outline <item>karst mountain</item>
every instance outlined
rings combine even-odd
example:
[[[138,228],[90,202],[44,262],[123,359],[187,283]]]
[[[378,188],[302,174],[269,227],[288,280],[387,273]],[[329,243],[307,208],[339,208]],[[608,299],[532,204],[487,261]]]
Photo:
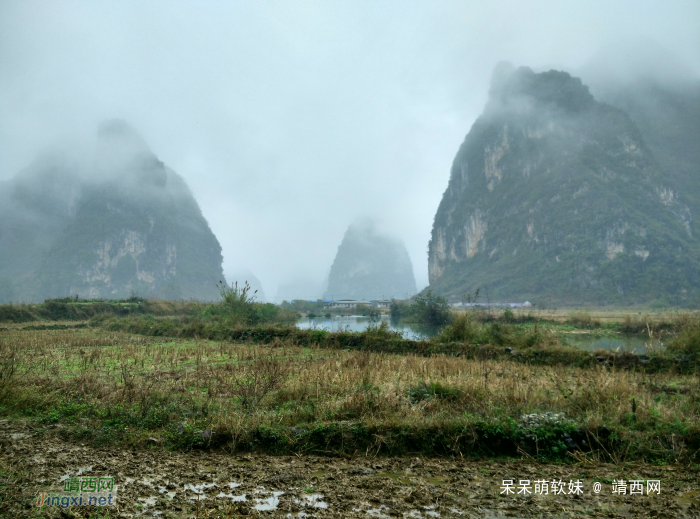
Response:
[[[349,226],[339,247],[330,271],[325,298],[365,300],[398,298],[404,299],[416,293],[416,285],[411,261],[405,246],[401,240],[379,231],[372,222],[362,222]]]
[[[606,91],[605,99],[597,99],[580,79],[556,70],[537,73],[528,68],[500,64],[493,73],[488,102],[464,140],[454,160],[449,182],[436,214],[429,246],[429,277],[431,290],[457,301],[478,289],[493,301],[537,301],[543,304],[576,303],[609,304],[659,303],[664,304],[690,304],[700,299],[700,161],[700,85],[696,82],[674,89],[648,82],[619,85]]]
[[[38,301],[46,298],[67,297],[115,299],[135,295],[154,298],[212,300],[218,296],[216,282],[223,280],[221,248],[191,192],[181,177],[159,160],[139,135],[125,121],[113,120],[101,125],[92,159],[87,165],[71,159],[69,154],[57,153],[45,154],[8,182],[0,183],[0,301]]]

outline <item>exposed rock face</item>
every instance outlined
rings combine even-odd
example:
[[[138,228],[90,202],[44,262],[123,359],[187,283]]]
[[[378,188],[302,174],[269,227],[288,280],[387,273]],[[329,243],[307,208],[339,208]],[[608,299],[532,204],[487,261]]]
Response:
[[[55,157],[44,157],[21,173],[0,190],[3,203],[0,227],[0,288],[6,286],[5,300],[30,300],[77,295],[83,298],[122,298],[132,294],[160,298],[213,299],[217,297],[216,282],[223,279],[221,248],[182,178],[159,161],[137,134],[123,121],[110,121],[100,128],[97,154],[90,172],[79,171],[80,167]]]
[[[599,89],[602,101],[624,110],[639,129],[664,176],[667,186],[659,189],[658,193],[663,204],[670,207],[677,203],[689,209],[683,222],[693,235],[700,235],[700,150],[700,82],[691,80],[663,85],[648,79],[641,78],[634,82],[603,86]]]
[[[698,262],[700,247],[694,225],[699,204],[681,195],[687,183],[659,164],[654,149],[625,111],[597,102],[580,80],[558,71],[537,74],[527,68],[514,69],[507,65],[499,65],[494,73],[489,102],[467,136],[454,161],[449,182],[435,218],[429,249],[430,287],[437,293],[457,298],[478,288],[493,300],[531,300],[551,302],[629,303],[663,299],[671,303],[686,303],[698,296],[700,280]]]
[[[328,288],[324,297],[338,299],[355,299],[362,300],[400,298],[413,295],[417,290],[411,261],[404,244],[400,240],[378,233],[371,223],[350,225],[340,245],[329,275]]]

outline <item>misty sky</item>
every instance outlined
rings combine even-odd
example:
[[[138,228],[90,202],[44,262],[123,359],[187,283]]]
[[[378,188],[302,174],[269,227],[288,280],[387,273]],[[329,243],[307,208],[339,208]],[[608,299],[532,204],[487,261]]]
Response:
[[[279,286],[302,278],[318,283],[326,276],[347,226],[359,218],[373,217],[407,244],[419,289],[427,285],[427,248],[434,215],[448,181],[451,163],[463,139],[486,102],[491,71],[501,59],[538,70],[553,68],[578,71],[598,52],[612,54],[628,41],[654,41],[674,53],[694,75],[700,71],[700,1],[549,1],[413,2],[407,1],[153,2],[145,1],[41,2],[0,0],[0,180],[11,178],[47,147],[79,148],[94,139],[99,121],[115,117],[126,119],[139,131],[159,158],[185,178],[222,246],[225,274],[248,268],[260,279],[268,298],[296,296],[277,292]]]

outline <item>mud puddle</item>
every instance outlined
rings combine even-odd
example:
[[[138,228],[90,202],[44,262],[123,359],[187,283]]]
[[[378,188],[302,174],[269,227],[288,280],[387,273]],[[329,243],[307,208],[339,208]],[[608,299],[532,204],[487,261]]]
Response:
[[[64,512],[57,506],[33,506],[41,492],[60,492],[67,478],[111,476],[118,491],[117,506],[102,508],[103,517],[281,517],[416,518],[483,518],[494,519],[533,518],[616,517],[643,518],[651,517],[700,518],[699,474],[698,468],[660,467],[639,464],[593,466],[538,464],[531,461],[478,461],[430,458],[358,458],[351,460],[310,456],[231,455],[224,452],[179,452],[99,448],[60,439],[51,429],[45,430],[28,422],[0,420],[0,483],[6,496],[0,502],[0,517],[89,517],[92,507],[71,507]],[[612,495],[612,482],[619,480],[659,480],[660,494]],[[582,493],[536,494],[533,485],[538,481],[582,481]],[[513,480],[513,494],[502,494],[504,480]],[[531,483],[531,492],[517,492],[523,481]],[[600,484],[600,492],[594,493],[594,483]]]

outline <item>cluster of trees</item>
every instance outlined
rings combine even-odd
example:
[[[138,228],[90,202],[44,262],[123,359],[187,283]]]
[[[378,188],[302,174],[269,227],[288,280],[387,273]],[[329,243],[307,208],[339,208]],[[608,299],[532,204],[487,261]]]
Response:
[[[288,310],[292,310],[298,312],[319,314],[324,311],[324,305],[322,301],[313,301],[298,299],[290,301],[283,301],[280,305],[281,308]]]
[[[426,324],[440,326],[448,324],[451,319],[448,302],[444,297],[433,295],[429,289],[423,296],[416,297],[409,302],[404,302],[393,300],[390,306],[390,315],[392,320],[403,320],[404,322]]]

